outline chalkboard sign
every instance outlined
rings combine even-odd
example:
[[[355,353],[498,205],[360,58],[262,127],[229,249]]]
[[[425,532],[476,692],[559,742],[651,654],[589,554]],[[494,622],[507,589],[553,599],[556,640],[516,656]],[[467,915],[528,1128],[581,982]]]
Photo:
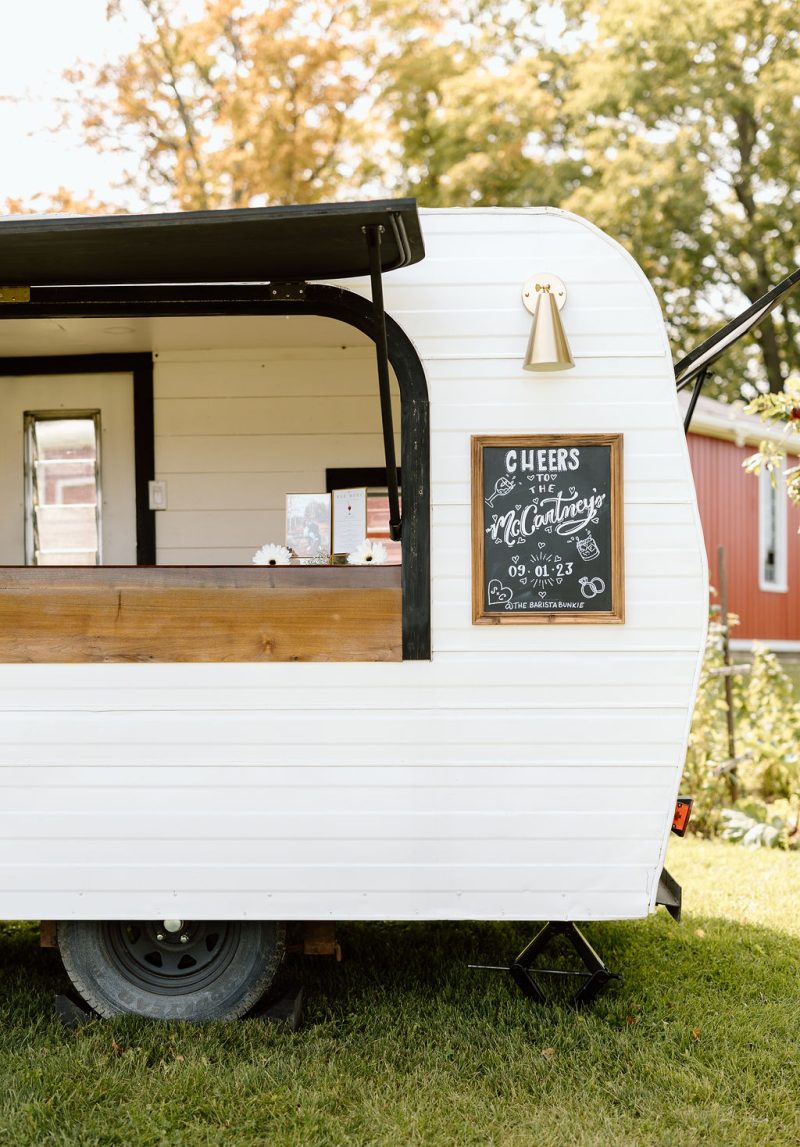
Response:
[[[473,623],[611,623],[624,621],[624,584],[622,506],[622,434],[558,435],[473,436],[472,441],[473,572]]]

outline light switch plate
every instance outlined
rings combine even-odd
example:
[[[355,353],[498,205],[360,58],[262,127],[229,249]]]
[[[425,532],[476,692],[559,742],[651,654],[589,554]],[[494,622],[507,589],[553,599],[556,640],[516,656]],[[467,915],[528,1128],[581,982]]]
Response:
[[[158,480],[148,481],[149,507],[150,510],[165,510],[167,507],[167,497],[166,482]]]

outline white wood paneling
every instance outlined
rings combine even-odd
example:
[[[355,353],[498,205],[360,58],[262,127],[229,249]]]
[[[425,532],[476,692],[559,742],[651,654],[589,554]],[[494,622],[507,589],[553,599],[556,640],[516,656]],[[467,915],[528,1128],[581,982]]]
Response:
[[[157,516],[158,559],[161,564],[247,563],[262,543],[285,540],[285,494],[324,490],[326,467],[385,465],[374,351],[363,347],[344,347],[336,351],[266,348],[201,356],[192,351],[158,356],[155,367],[156,474],[167,483],[167,510]],[[398,454],[400,418],[399,393],[393,378],[393,404]]]
[[[510,840],[502,835],[496,838],[428,839],[422,846],[418,837],[403,839],[383,838],[380,843],[381,863],[395,865],[419,864],[421,855],[430,866],[478,864],[492,865],[501,854],[506,863],[515,865],[580,864],[584,865],[625,863],[645,866],[656,865],[659,845],[653,840],[585,839],[581,841],[526,838]],[[288,824],[283,837],[221,838],[216,835],[204,842],[202,853],[204,865],[226,866],[234,848],[243,865],[307,864],[308,841],[291,834]],[[38,865],[57,864],[65,857],[64,841],[36,838],[8,838],[0,840],[0,865]],[[66,861],[70,864],[94,867],[124,853],[113,837],[70,840]],[[372,867],[375,857],[375,838],[337,837],[333,840],[337,862],[349,866]],[[185,862],[188,843],[171,835],[159,845],[159,855],[165,865],[175,866]]]
[[[262,472],[267,458],[274,472],[288,472],[296,470],[299,458],[305,463],[313,456],[315,473],[324,477],[325,466],[339,467],[352,466],[357,459],[360,465],[377,466],[385,465],[382,436],[376,433],[349,433],[326,437],[324,442],[318,436],[311,451],[303,436],[254,435],[156,437],[156,470],[159,475],[168,478],[172,474],[194,474],[221,473],[242,474]]]
[[[423,213],[428,258],[385,278],[387,307],[423,356],[431,403],[433,661],[396,665],[145,665],[0,667],[0,915],[49,918],[418,918],[600,919],[644,916],[652,905],[678,788],[708,606],[705,559],[666,340],[655,296],[628,255],[589,224],[555,211],[464,211]],[[301,317],[288,324],[294,346],[260,346],[240,324],[241,345],[204,350],[159,319],[158,336],[170,349],[156,358],[156,466],[168,489],[168,510],[158,516],[159,561],[166,563],[244,562],[261,542],[282,538],[284,493],[323,487],[325,466],[381,466],[383,455],[372,349],[344,336],[340,350],[305,345]],[[626,622],[615,626],[472,626],[470,611],[470,434],[594,431],[624,433]],[[531,320],[519,302],[522,283],[538,269],[551,269],[567,282],[568,301],[562,317],[576,360],[576,369],[553,377],[527,375],[520,367]],[[367,283],[341,284],[368,295]]]
[[[446,306],[435,309],[397,309],[394,314],[402,324],[413,329],[416,340],[459,340],[462,344],[485,338],[489,329],[494,338],[512,340],[517,344],[520,338],[526,341],[530,325],[529,313],[519,307],[517,299],[510,300],[507,290],[504,294],[506,306],[494,308],[479,305],[472,309],[465,308],[459,295],[456,306]],[[643,346],[643,355],[653,354],[653,347],[637,340],[660,335],[659,318],[647,303],[638,306],[618,307],[575,306],[570,294],[570,339],[583,340],[587,354],[592,354],[596,347],[621,336],[629,338],[632,330],[637,332],[636,346]]]
[[[601,324],[608,314],[635,309],[652,324],[652,309],[642,305],[641,285],[635,281],[614,283],[612,298],[599,292],[594,282],[573,280],[569,290],[570,307],[584,314],[587,320]],[[398,317],[402,315],[404,322],[409,314],[424,312],[444,315],[448,314],[448,300],[443,294],[441,283],[402,283],[396,275],[391,278],[393,314]],[[462,312],[505,313],[520,318],[519,314],[509,308],[509,295],[506,283],[482,283],[471,278],[460,282],[458,289],[458,304]]]
[[[620,355],[611,360],[599,359],[582,365],[579,375],[569,383],[583,389],[588,382],[596,390],[604,390],[610,384],[613,388],[622,383],[628,390],[633,383],[638,394],[643,386],[663,380],[664,366],[660,359],[644,359],[640,357]],[[428,383],[438,388],[440,383],[457,383],[461,385],[470,381],[493,383],[510,369],[508,363],[495,361],[490,358],[462,356],[450,358],[434,358],[426,361],[425,367]],[[533,377],[526,373],[522,380],[524,394],[542,387],[543,393],[563,387],[565,376],[561,374],[550,376],[544,374]],[[637,290],[641,291],[641,284],[637,284]]]
[[[313,402],[302,403],[292,399],[262,398],[186,399],[157,399],[155,405],[157,435],[164,437],[218,435],[240,436],[291,435],[302,438],[342,433],[376,434],[380,432],[380,407],[378,397],[375,393],[371,397],[338,395],[315,398]],[[307,458],[318,444],[305,442],[300,457]],[[395,419],[399,419],[399,403],[395,403]]]
[[[302,470],[276,471],[263,470],[248,473],[176,474],[169,478],[169,508],[174,511],[197,512],[198,502],[207,511],[224,511],[228,513],[237,513],[266,509],[284,511],[286,491],[314,490],[318,475],[313,466]]]
[[[674,706],[682,712],[685,686],[682,682],[669,683],[656,676],[621,682],[613,671],[600,682],[559,682],[550,671],[531,680],[529,674],[516,672],[506,664],[490,684],[420,686],[411,688],[368,686],[323,686],[318,693],[307,690],[305,695],[295,688],[175,688],[170,688],[166,695],[154,689],[123,689],[65,690],[37,696],[17,687],[0,692],[0,712],[64,712],[161,711],[238,712],[281,707],[293,712],[306,713],[332,708],[358,713],[365,708],[413,711],[487,707],[528,712],[544,708],[573,710],[577,704],[588,707],[613,706],[623,688],[628,707]]]
[[[166,838],[198,842],[220,840],[232,842],[229,863],[237,857],[235,841],[279,840],[288,837],[308,843],[351,840],[373,841],[376,861],[380,855],[380,843],[385,839],[423,842],[461,840],[562,841],[579,850],[585,840],[657,841],[662,816],[648,812],[622,813],[612,819],[581,812],[524,814],[515,811],[463,813],[456,818],[430,814],[423,809],[385,814],[368,813],[280,815],[249,810],[225,814],[210,812],[176,815],[175,810],[164,808],[158,813],[140,820],[135,842],[149,842],[148,851],[158,850],[158,842]],[[116,840],[118,849],[130,848],[130,821],[126,813],[105,811],[75,814],[23,812],[10,815],[0,812],[0,829],[3,839],[36,840]]]
[[[631,460],[639,469],[634,474],[639,480],[647,476],[665,477],[683,475],[683,458],[686,447],[682,428],[665,430],[639,430],[635,432],[628,431],[625,436],[625,449],[626,461]],[[465,460],[469,454],[469,437],[462,433],[451,433],[439,432],[436,437],[437,447],[434,457],[435,476],[439,478],[445,477],[455,481],[461,475],[463,481]],[[538,429],[535,409],[522,425],[515,428],[512,422],[502,424],[492,432],[509,433],[515,430],[534,434]],[[563,417],[555,432],[569,432],[570,426]],[[488,411],[487,418],[498,420],[496,412]],[[587,424],[579,423],[587,429]],[[648,467],[648,459],[653,460]]]
[[[225,399],[258,399],[323,397],[328,399],[335,395],[362,396],[370,401],[376,396],[375,354],[372,348],[350,348],[338,351],[314,351],[312,347],[304,351],[268,350],[260,358],[251,351],[236,353],[227,350],[223,356],[206,354],[201,357],[194,354],[160,356],[157,360],[158,396],[161,401],[204,398]],[[393,379],[392,390],[397,392],[397,384]]]
[[[91,697],[106,689],[120,699],[114,707],[124,704],[123,698],[137,693],[175,696],[184,691],[207,691],[219,695],[259,689],[266,705],[275,695],[305,692],[303,704],[312,707],[339,707],[342,691],[349,690],[351,707],[363,708],[359,695],[353,696],[352,689],[387,689],[396,698],[409,690],[425,689],[431,705],[441,689],[479,685],[489,688],[513,679],[533,683],[541,681],[543,666],[511,648],[497,657],[476,659],[467,655],[456,663],[426,662],[410,663],[350,664],[347,685],[337,682],[329,665],[311,663],[262,664],[157,664],[74,665],[66,675],[61,665],[0,665],[0,690],[5,694],[18,688],[28,695],[39,695],[45,708],[53,696],[62,693]],[[603,660],[604,680],[621,685],[653,680],[684,684],[692,675],[695,658],[654,650],[647,654],[620,654]],[[563,651],[550,654],[545,667],[549,681],[569,687],[597,683],[596,665]],[[277,707],[286,707],[283,698]],[[329,693],[332,702],[324,702]]]
[[[195,740],[189,731],[179,742],[139,741],[133,743],[114,741],[114,729],[101,713],[95,717],[98,739],[70,741],[73,732],[67,728],[60,742],[55,738],[43,746],[37,736],[31,745],[27,740],[4,744],[5,761],[18,766],[56,760],[75,767],[108,767],[110,763],[134,767],[140,763],[172,765],[180,761],[188,767],[207,765],[284,765],[289,759],[296,768],[310,766],[331,767],[340,763],[344,754],[338,741],[307,743],[304,737],[289,749],[281,742],[273,744],[255,733],[250,740],[231,743]],[[515,741],[506,739],[499,744],[456,742],[443,745],[391,745],[385,740],[355,741],[346,747],[347,762],[373,769],[416,762],[422,767],[442,764],[479,766],[491,771],[499,763],[511,761],[526,765],[597,766],[599,776],[605,766],[629,765],[645,769],[656,763],[674,766],[674,742],[654,743],[650,740],[598,745],[590,743],[568,745],[568,757],[560,746],[541,744],[528,738]],[[60,726],[63,717],[42,715],[41,726]],[[87,773],[85,780],[90,787],[91,774]],[[530,722],[535,730],[535,716]]]
[[[227,788],[317,788],[324,786],[360,790],[364,784],[392,789],[437,787],[470,788],[484,779],[483,766],[424,764],[416,760],[404,765],[383,765],[379,768],[363,765],[261,765],[255,762],[248,766],[230,765],[200,766],[191,762],[145,764],[134,766],[95,762],[97,784],[105,788],[187,788],[200,789]],[[494,788],[588,786],[595,784],[600,776],[605,788],[639,788],[670,783],[671,772],[668,766],[639,762],[633,772],[630,766],[616,766],[600,761],[588,766],[554,765],[493,765],[490,779]],[[79,787],[88,780],[82,769],[93,766],[89,764],[77,767],[61,763],[42,765],[0,765],[0,782],[8,789]]]
[[[127,889],[124,896],[118,888],[93,892],[74,888],[60,869],[47,890],[9,889],[2,892],[3,913],[7,919],[73,919],[142,920],[178,917],[197,920],[265,919],[288,920],[552,920],[604,920],[645,918],[649,911],[648,891],[630,892],[612,888],[550,893],[532,887],[520,892],[501,889],[483,892],[466,889],[454,892],[426,889],[398,892],[382,889],[378,892],[318,889],[310,892],[226,889],[218,892],[202,887],[197,873],[192,873],[187,887],[150,890]]]
[[[416,710],[412,721],[407,713],[394,710],[324,711],[317,720],[302,721],[302,734],[298,734],[298,718],[295,712],[277,710],[268,714],[240,711],[229,714],[210,712],[196,713],[177,710],[166,712],[84,714],[72,712],[45,723],[35,732],[38,744],[59,746],[66,739],[88,744],[103,740],[145,745],[157,743],[181,746],[195,740],[228,747],[241,742],[266,740],[291,752],[298,739],[308,746],[337,746],[345,753],[352,742],[354,725],[358,726],[361,740],[372,745],[417,746],[420,741],[429,746],[495,743],[499,731],[496,709],[458,709]],[[586,745],[672,744],[684,721],[683,710],[574,709],[571,713],[512,711],[502,712],[502,742],[517,746],[535,737],[537,746],[561,746],[568,725],[570,746]],[[3,718],[4,738],[11,742],[25,740],[31,731],[30,715],[8,712]]]
[[[481,334],[479,325],[475,324],[469,331],[452,335],[445,333],[416,338],[415,343],[423,359],[444,357],[449,358],[459,358],[467,351],[468,356],[495,360],[500,363],[506,360],[513,370],[519,365],[521,344],[524,350],[529,330],[521,330],[508,335],[498,335],[493,332]],[[617,358],[620,353],[621,335],[571,334],[569,339],[573,357],[580,368],[583,362],[603,358]],[[653,335],[636,333],[624,336],[624,342],[631,355],[642,359],[665,360],[665,351],[653,352]]]
[[[399,318],[403,311],[393,303],[393,291],[406,285],[436,286],[452,292],[459,283],[476,283],[488,286],[499,285],[507,291],[511,283],[519,293],[534,269],[542,266],[542,252],[533,241],[528,252],[522,253],[521,246],[501,260],[490,250],[471,256],[467,250],[463,257],[439,257],[430,251],[422,263],[396,272],[387,282],[385,291],[392,315]],[[580,284],[591,286],[596,296],[598,283],[605,291],[619,284],[635,283],[641,300],[641,280],[637,283],[635,274],[622,258],[610,259],[604,250],[592,256],[558,253],[555,257],[559,275],[572,291]],[[430,232],[430,222],[426,221],[426,233]],[[465,236],[470,234],[467,226]],[[441,241],[437,234],[436,243]]]
[[[372,786],[367,776],[360,786],[249,786],[230,791],[227,787],[206,788],[130,787],[122,794],[118,788],[92,787],[91,806],[96,813],[112,813],[123,805],[130,816],[147,816],[177,806],[176,821],[184,814],[199,813],[211,806],[218,814],[237,813],[241,808],[284,816],[321,814],[344,815],[365,804],[375,816],[402,811],[454,818],[469,812],[531,812],[593,812],[598,816],[620,811],[640,813],[659,812],[667,793],[663,786],[614,788],[562,786],[541,788],[521,785],[513,789],[492,785],[486,776],[483,784],[437,786],[420,784],[399,786]],[[41,812],[80,813],[87,795],[73,786],[50,787],[37,793],[37,806]],[[8,814],[27,811],[28,791],[9,786],[4,795],[4,810]]]
[[[112,862],[101,865],[74,865],[62,887],[68,890],[74,879],[85,892],[158,892],[166,886],[175,889],[201,887],[211,892],[242,891],[257,893],[268,887],[276,894],[297,892],[335,895],[339,892],[398,892],[406,896],[425,891],[457,893],[465,887],[480,892],[527,892],[534,881],[540,892],[575,892],[612,887],[620,891],[646,891],[646,869],[640,865],[486,865],[372,864],[368,866],[319,861],[310,863],[280,864],[221,865]],[[32,892],[49,891],[55,882],[52,866],[12,864],[0,869],[0,891],[28,890]]]

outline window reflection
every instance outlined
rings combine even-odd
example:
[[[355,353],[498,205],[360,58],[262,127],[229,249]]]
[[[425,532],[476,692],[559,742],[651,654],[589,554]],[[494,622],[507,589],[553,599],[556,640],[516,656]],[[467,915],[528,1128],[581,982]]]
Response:
[[[384,488],[368,488],[367,495],[367,535],[369,539],[379,541],[385,546],[387,553],[387,564],[401,564],[402,558],[402,547],[401,542],[391,541],[389,527],[390,510],[388,494]]]

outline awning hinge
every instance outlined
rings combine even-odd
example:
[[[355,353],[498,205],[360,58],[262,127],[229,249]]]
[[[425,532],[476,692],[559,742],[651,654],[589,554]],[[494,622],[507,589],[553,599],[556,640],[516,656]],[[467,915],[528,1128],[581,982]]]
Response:
[[[30,302],[31,290],[30,286],[0,286],[0,304],[17,304]]]
[[[302,281],[296,282],[284,281],[270,282],[270,295],[275,301],[290,302],[296,301],[301,302],[306,300],[306,283]]]

